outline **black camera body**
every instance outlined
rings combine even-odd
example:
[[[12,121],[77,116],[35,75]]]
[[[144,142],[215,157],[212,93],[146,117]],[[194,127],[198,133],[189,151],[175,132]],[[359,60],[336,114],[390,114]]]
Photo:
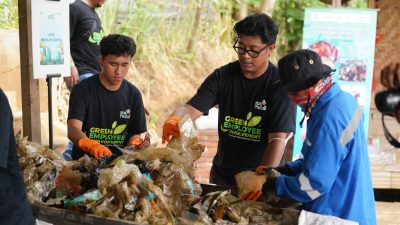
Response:
[[[397,112],[400,110],[400,87],[395,89],[391,89],[377,93],[375,96],[375,103],[377,108],[382,114],[382,123],[385,136],[389,143],[393,146],[397,148],[400,148],[400,143],[391,135],[386,126],[384,122],[384,116],[386,115],[395,117]]]
[[[396,89],[391,89],[377,93],[375,96],[375,103],[378,110],[379,111],[383,114],[391,116],[395,116],[395,114],[400,108],[400,88]]]

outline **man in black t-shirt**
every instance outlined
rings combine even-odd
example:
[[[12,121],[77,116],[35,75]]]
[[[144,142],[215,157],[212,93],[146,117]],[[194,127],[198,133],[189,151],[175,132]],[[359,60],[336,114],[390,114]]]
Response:
[[[75,161],[86,153],[97,158],[113,154],[107,146],[117,146],[122,147],[128,145],[139,145],[142,141],[139,135],[147,130],[146,125],[143,102],[140,92],[134,85],[124,79],[128,73],[130,66],[131,60],[136,51],[136,46],[132,38],[123,35],[114,34],[104,37],[100,43],[100,49],[101,55],[99,62],[103,69],[101,73],[97,74],[78,83],[72,90],[69,104],[68,123],[68,137],[74,144],[72,152],[72,157]]]
[[[13,128],[13,118],[10,106],[4,92],[0,89],[0,147],[0,225],[35,225],[35,220],[31,208],[27,200],[26,194],[26,190],[23,178],[18,161],[15,138]]]
[[[98,58],[100,55],[99,44],[103,35],[101,21],[94,8],[100,7],[106,0],[75,0],[70,6],[69,17],[70,15],[70,41],[71,63],[71,76],[65,78],[68,87],[71,88],[79,81],[89,77],[100,72],[101,68],[98,62]]]
[[[65,81],[69,90],[77,83],[100,72],[101,68],[98,61],[100,54],[99,44],[103,35],[101,21],[94,8],[100,7],[104,4],[105,0],[77,0],[69,5],[70,9],[69,11],[70,21],[70,41],[71,63],[71,76],[65,77]],[[69,141],[63,154],[63,158],[67,160],[72,160],[71,156],[73,143]]]
[[[295,128],[295,105],[281,89],[277,68],[268,59],[275,47],[275,42],[278,31],[276,24],[270,17],[261,13],[249,16],[238,22],[234,28],[237,38],[233,48],[238,54],[238,61],[233,62],[216,69],[203,83],[187,104],[180,107],[165,121],[163,129],[163,142],[170,141],[171,137],[179,137],[179,130],[177,125],[182,115],[189,114],[193,121],[202,115],[207,113],[209,109],[217,105],[219,109],[218,127],[219,139],[217,154],[214,158],[210,176],[210,182],[222,185],[235,185],[234,175],[245,170],[253,170],[260,165],[271,166],[278,166],[283,156],[287,137],[289,132],[293,132]]]

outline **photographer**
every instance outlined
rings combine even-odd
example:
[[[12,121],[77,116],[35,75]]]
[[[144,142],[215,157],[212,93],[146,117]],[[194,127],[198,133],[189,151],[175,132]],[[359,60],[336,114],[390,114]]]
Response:
[[[387,115],[395,117],[398,123],[400,123],[400,63],[391,63],[383,68],[380,75],[382,85],[389,89],[376,94],[375,99],[375,103],[377,108],[382,114],[382,122],[385,136],[389,143],[395,147],[400,148],[400,144],[389,132],[384,122],[384,116]]]

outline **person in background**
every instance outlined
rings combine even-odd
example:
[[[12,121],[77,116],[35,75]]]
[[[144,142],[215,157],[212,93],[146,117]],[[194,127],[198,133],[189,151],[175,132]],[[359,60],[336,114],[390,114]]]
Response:
[[[242,170],[253,169],[260,165],[278,166],[282,159],[288,134],[295,130],[295,106],[281,88],[277,68],[268,60],[275,47],[275,43],[278,31],[278,27],[268,15],[261,13],[257,13],[248,16],[234,25],[234,31],[237,36],[233,49],[238,53],[238,60],[227,64],[217,69],[206,78],[193,97],[184,105],[176,109],[164,123],[162,136],[163,142],[169,142],[172,137],[180,137],[178,124],[183,115],[188,114],[193,121],[209,111],[213,107],[218,105],[219,110],[218,125],[219,140],[217,153],[213,160],[210,176],[210,183],[234,186],[236,185],[234,175]]]
[[[11,109],[7,98],[2,90],[0,89],[0,147],[0,225],[33,225],[36,223],[30,205],[27,200],[26,193],[26,189],[20,168],[17,154],[16,143],[13,128],[13,118]]]
[[[89,77],[99,73],[101,69],[98,59],[100,54],[99,44],[103,36],[101,21],[94,8],[100,7],[104,4],[105,0],[75,0],[70,6],[69,14],[70,18],[70,41],[71,63],[71,76],[64,78],[69,90],[77,83]],[[63,154],[63,158],[67,160],[71,160],[72,146],[74,145],[69,141]]]
[[[138,88],[128,81],[124,79],[128,73],[132,58],[136,51],[136,45],[133,39],[127,36],[116,34],[112,34],[103,38],[100,44],[101,57],[99,58],[99,62],[102,68],[102,72],[84,80],[75,85],[71,93],[69,105],[68,120],[68,137],[74,144],[72,152],[72,157],[75,161],[85,154],[98,158],[113,154],[107,146],[117,146],[121,147],[129,145],[136,146],[142,143],[141,134],[147,130],[142,97]]]
[[[71,76],[64,78],[70,89],[79,81],[89,77],[100,72],[101,68],[98,62],[98,58],[100,54],[99,44],[103,35],[101,21],[94,8],[100,7],[104,4],[105,0],[76,0],[70,4],[70,41],[71,63]]]
[[[262,185],[251,185],[255,182],[248,181],[248,189],[257,186],[263,188],[259,191],[266,194],[271,193],[281,197],[289,198],[302,203],[302,209],[320,214],[334,216],[368,225],[376,224],[375,203],[368,154],[366,134],[364,127],[363,109],[352,95],[342,90],[339,85],[333,81],[331,76],[332,70],[326,65],[322,64],[320,56],[316,52],[302,49],[292,52],[279,60],[278,65],[282,86],[289,96],[302,110],[308,118],[306,138],[302,147],[302,158],[279,167],[271,168],[265,168],[259,171],[265,177]],[[276,175],[270,176],[270,171],[277,171]],[[255,176],[253,180],[260,180]]]

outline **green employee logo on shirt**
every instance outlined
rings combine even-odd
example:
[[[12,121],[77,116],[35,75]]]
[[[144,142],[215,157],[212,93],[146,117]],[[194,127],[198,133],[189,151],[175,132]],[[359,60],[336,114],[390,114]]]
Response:
[[[111,129],[107,128],[99,128],[93,127],[89,129],[89,134],[88,136],[90,139],[97,140],[99,143],[107,145],[118,145],[122,146],[124,143],[126,136],[124,132],[127,126],[126,124],[122,124],[118,125],[116,120],[111,124]]]
[[[117,126],[117,121],[114,121],[112,125],[112,129],[114,130],[113,133],[116,134],[121,134],[125,129],[127,125],[125,124],[124,124]]]
[[[96,43],[98,46],[101,40],[102,40],[103,36],[102,32],[98,33],[100,32],[93,32],[92,35],[89,36],[89,40],[87,40],[91,43]]]
[[[223,132],[227,132],[229,135],[244,139],[247,139],[255,141],[260,141],[261,133],[261,129],[259,125],[262,119],[262,117],[260,116],[256,116],[252,117],[252,113],[250,112],[246,115],[246,119],[242,119],[229,116],[225,116],[224,120],[220,128],[222,133]]]

